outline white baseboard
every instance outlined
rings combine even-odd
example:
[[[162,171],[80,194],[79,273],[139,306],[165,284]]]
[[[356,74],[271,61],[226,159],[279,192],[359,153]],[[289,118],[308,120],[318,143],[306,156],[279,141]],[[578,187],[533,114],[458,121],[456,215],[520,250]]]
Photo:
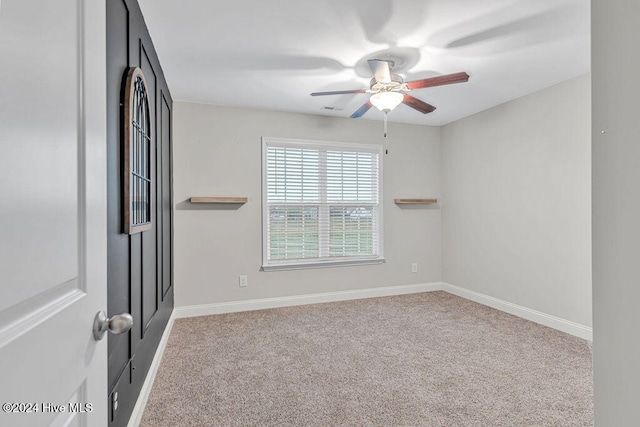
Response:
[[[187,306],[175,308],[173,313],[176,318],[182,318],[218,314],[266,309],[310,304],[341,301],[377,297],[408,294],[442,290],[442,282],[427,283],[395,286],[321,293],[250,300]]]
[[[175,309],[169,319],[160,341],[146,377],[137,400],[128,423],[127,427],[138,427],[141,421],[156,375],[174,323],[175,317]]]
[[[522,306],[505,301],[444,282],[427,283],[363,289],[281,297],[208,304],[178,307],[174,309],[173,318],[183,318],[237,312],[301,305],[377,297],[399,295],[442,290],[450,293],[499,310],[570,334],[591,341],[593,336],[592,328],[567,320]]]
[[[535,310],[505,301],[470,290],[444,282],[442,282],[442,290],[464,298],[499,310],[570,334],[584,339],[589,341],[593,341],[593,329],[590,327],[567,320]]]

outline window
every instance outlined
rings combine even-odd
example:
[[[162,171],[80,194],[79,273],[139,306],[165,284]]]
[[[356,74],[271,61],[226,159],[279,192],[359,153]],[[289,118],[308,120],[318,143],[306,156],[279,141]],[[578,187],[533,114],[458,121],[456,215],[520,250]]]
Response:
[[[124,121],[124,180],[124,233],[133,234],[147,230],[152,227],[151,211],[152,201],[152,192],[151,169],[153,155],[151,133],[152,126],[146,82],[141,68],[130,68],[127,76],[125,90]]]
[[[382,262],[382,223],[380,146],[360,144],[333,143],[270,138],[263,138],[263,270]]]

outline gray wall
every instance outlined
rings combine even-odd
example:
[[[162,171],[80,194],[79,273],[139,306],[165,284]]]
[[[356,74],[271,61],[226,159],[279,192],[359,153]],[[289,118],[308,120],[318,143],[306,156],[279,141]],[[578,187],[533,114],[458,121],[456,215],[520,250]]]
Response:
[[[640,321],[640,119],[639,114],[640,82],[635,75],[640,66],[637,43],[640,38],[640,3],[636,0],[609,0],[592,2],[593,157],[593,281],[595,421],[597,426],[637,426],[640,419],[640,343],[635,337]]]
[[[590,127],[590,76],[585,75],[447,125],[443,129],[443,280],[448,283],[587,326],[591,326],[591,259],[590,176],[591,172]]]
[[[389,155],[383,156],[384,244],[386,264],[288,271],[261,272],[262,249],[261,222],[261,136],[364,143],[382,143],[382,122],[362,119],[358,120],[212,106],[174,102],[174,200],[176,205],[175,220],[175,307],[254,299],[441,281],[441,229],[439,208],[401,209],[392,202],[395,197],[441,197],[441,128],[401,124],[389,124]],[[186,201],[192,196],[247,196],[250,202],[236,210],[215,209],[211,206],[195,206]],[[248,275],[248,288],[238,287],[238,275]],[[413,262],[420,264],[418,273],[410,273]]]
[[[381,265],[266,272],[260,271],[262,253],[261,216],[261,136],[268,136],[382,144],[382,122],[179,103],[174,103],[175,282],[176,307],[265,298],[441,281],[583,325],[591,327],[591,224],[590,75],[585,75],[451,124],[444,128],[390,123],[390,154],[383,157],[384,243],[387,262]],[[248,196],[250,202],[236,210],[191,205],[187,200],[192,196]],[[401,209],[392,202],[396,197],[435,197],[441,200],[438,206],[416,209]],[[247,274],[249,287],[239,288],[238,276]],[[411,274],[412,262],[419,263],[419,273]]]

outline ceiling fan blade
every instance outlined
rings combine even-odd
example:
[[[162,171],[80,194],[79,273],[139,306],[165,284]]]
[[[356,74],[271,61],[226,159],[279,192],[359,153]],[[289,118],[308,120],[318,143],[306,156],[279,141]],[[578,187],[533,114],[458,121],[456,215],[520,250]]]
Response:
[[[407,94],[403,94],[404,96],[403,103],[416,110],[424,114],[430,113],[437,108],[433,106],[412,96]]]
[[[366,102],[366,103],[362,105],[359,109],[350,116],[350,118],[358,118],[362,116],[371,108],[373,104],[369,101]]]
[[[467,82],[469,79],[469,75],[465,72],[456,73],[424,79],[406,82],[407,89],[418,89],[456,83]]]
[[[374,75],[375,81],[382,83],[387,83],[391,82],[391,69],[394,65],[393,61],[388,60],[370,59],[368,63]]]
[[[352,90],[336,91],[320,92],[316,92],[309,94],[312,96],[336,95],[344,94],[365,93],[366,93],[366,89],[361,89],[357,90]]]

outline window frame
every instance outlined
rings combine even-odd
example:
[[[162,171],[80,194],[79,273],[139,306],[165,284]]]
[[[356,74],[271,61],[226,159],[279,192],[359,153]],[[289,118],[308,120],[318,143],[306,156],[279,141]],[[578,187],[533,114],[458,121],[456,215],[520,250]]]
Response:
[[[131,235],[152,229],[153,225],[155,197],[155,184],[153,174],[153,167],[155,159],[154,127],[152,111],[152,101],[144,74],[139,67],[130,67],[127,72],[124,95],[123,122],[124,129],[123,150],[123,212],[124,233]],[[140,182],[147,183],[143,188],[135,184]]]
[[[375,264],[385,263],[384,251],[383,188],[383,165],[382,146],[375,144],[336,142],[272,137],[262,137],[262,156],[261,160],[262,170],[262,207],[261,211],[262,217],[262,271],[305,269]],[[282,147],[352,151],[372,152],[378,155],[378,195],[377,242],[378,254],[371,256],[351,256],[344,259],[334,258],[304,258],[292,260],[269,260],[268,247],[268,227],[269,215],[268,192],[268,150],[270,146]]]

